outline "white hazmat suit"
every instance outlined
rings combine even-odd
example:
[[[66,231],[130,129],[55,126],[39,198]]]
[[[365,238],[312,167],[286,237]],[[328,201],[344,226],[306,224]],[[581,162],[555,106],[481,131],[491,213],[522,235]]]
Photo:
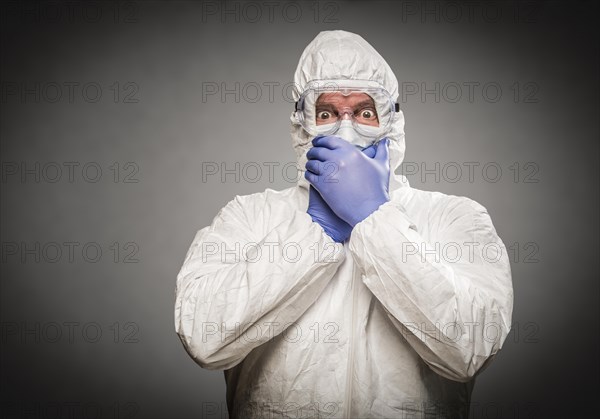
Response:
[[[497,354],[510,330],[513,300],[511,273],[506,247],[498,236],[486,209],[471,199],[411,188],[405,177],[394,173],[405,155],[404,118],[401,111],[396,113],[389,134],[390,175],[389,194],[392,199],[355,226],[348,241],[336,244],[307,213],[309,184],[302,175],[294,187],[235,197],[217,215],[210,226],[198,230],[176,279],[175,328],[189,354],[202,368],[225,371],[229,417],[466,417],[475,375]],[[303,51],[293,80],[300,88],[312,80],[343,79],[375,80],[385,87],[395,100],[398,95],[398,83],[389,65],[362,37],[343,31],[321,32]],[[304,131],[292,113],[292,141],[302,170],[313,138]]]

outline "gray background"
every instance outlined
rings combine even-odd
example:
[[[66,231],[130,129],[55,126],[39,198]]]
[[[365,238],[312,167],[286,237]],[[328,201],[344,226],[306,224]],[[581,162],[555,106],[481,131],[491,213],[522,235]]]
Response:
[[[1,53],[1,241],[1,411],[8,417],[97,417],[182,418],[225,416],[223,372],[202,370],[187,356],[173,329],[174,280],[196,231],[211,222],[217,211],[235,196],[294,185],[280,170],[284,163],[296,161],[289,136],[290,102],[282,87],[291,81],[300,53],[320,30],[343,29],[359,33],[384,56],[405,88],[439,85],[440,96],[414,94],[400,100],[406,119],[406,160],[420,171],[409,176],[412,187],[471,197],[487,207],[502,239],[511,250],[515,300],[513,331],[495,362],[478,378],[474,393],[473,417],[584,417],[594,412],[598,390],[598,35],[593,2],[570,4],[555,2],[327,2],[280,3],[270,16],[266,4],[257,1],[251,8],[235,2],[109,2],[82,4],[70,2],[3,3]],[[237,181],[231,174],[223,182],[218,175],[201,179],[205,162],[248,168]],[[240,97],[202,94],[210,84],[238,91]],[[265,169],[256,182],[253,166],[281,162],[270,180]],[[81,256],[86,242],[90,259],[98,246],[103,254],[96,263]],[[38,174],[12,175],[14,167],[34,169],[39,162]],[[471,101],[464,82],[480,83]],[[71,262],[64,242],[78,242]],[[437,161],[441,170],[423,177],[422,164],[435,169]],[[40,242],[39,261],[34,253],[20,253]],[[470,180],[464,162],[478,164]],[[76,164],[71,183],[65,164]],[[103,96],[94,101],[94,86],[99,86]],[[53,183],[57,164],[63,176]],[[266,83],[276,83],[271,99]],[[205,414],[215,403],[218,415]],[[463,89],[461,98],[456,99],[456,84]],[[68,94],[68,82],[74,83],[72,99]],[[455,182],[457,165],[465,169]],[[96,166],[103,174],[93,183]],[[222,7],[235,12],[220,16]],[[23,88],[35,92],[20,97]],[[494,181],[497,166],[503,173]],[[63,94],[56,100],[57,85]]]

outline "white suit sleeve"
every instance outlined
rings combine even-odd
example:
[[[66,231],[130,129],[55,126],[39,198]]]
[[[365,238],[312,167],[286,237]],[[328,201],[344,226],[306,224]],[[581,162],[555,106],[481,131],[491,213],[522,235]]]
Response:
[[[437,212],[428,225],[430,242],[425,241],[400,204],[391,200],[354,227],[349,244],[353,257],[363,273],[363,282],[382,304],[393,324],[425,362],[437,373],[446,378],[463,382],[470,380],[500,349],[510,330],[513,301],[513,293],[510,265],[505,246],[499,237],[485,208],[471,199],[454,197],[447,206]]]
[[[250,351],[282,332],[301,316],[317,298],[334,274],[344,257],[343,245],[336,243],[304,212],[293,210],[285,220],[268,231],[270,214],[265,215],[265,211],[276,211],[271,204],[257,194],[244,197],[237,197],[226,205],[213,220],[212,225],[198,231],[189,249],[177,278],[175,309],[175,328],[186,350],[199,365],[207,369],[229,369],[241,362]]]

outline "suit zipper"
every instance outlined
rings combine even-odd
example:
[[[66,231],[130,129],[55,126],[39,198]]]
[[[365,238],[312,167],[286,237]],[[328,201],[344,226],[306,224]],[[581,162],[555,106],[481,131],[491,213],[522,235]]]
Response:
[[[355,312],[356,298],[355,271],[355,266],[353,262],[351,285],[352,292],[351,315],[351,323],[349,335],[349,352],[347,370],[347,380],[345,398],[345,413],[344,418],[351,418],[351,408],[352,386],[354,366],[354,344]]]

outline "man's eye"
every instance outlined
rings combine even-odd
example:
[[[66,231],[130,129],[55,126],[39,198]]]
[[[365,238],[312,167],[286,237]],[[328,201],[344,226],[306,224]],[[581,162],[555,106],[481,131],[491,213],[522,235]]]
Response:
[[[332,116],[331,112],[327,111],[321,111],[317,113],[317,119],[323,120],[331,118]]]
[[[376,117],[376,114],[374,110],[369,109],[365,109],[361,111],[360,112],[359,114],[361,118],[366,119],[372,119]]]

